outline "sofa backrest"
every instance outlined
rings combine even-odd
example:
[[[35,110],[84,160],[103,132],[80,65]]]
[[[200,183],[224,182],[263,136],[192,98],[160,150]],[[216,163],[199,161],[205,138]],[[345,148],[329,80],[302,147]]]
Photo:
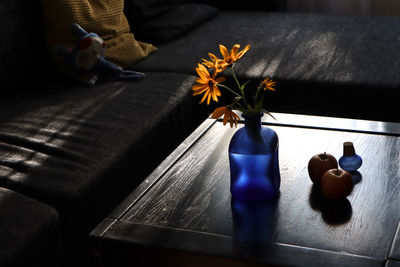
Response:
[[[216,8],[209,5],[198,3],[194,0],[125,0],[125,7],[124,11],[130,25],[132,31],[138,40],[158,45],[172,41],[204,22],[216,16],[218,12]]]
[[[49,60],[45,45],[44,34],[44,29],[42,21],[41,9],[39,0],[2,0],[0,3],[0,34],[1,38],[0,47],[0,94],[8,93],[18,91],[22,89],[22,85],[28,83],[44,78],[49,67]]]

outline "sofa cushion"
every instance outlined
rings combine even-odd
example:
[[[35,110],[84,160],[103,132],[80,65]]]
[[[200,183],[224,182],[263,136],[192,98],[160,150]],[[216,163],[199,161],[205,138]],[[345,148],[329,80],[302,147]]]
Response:
[[[342,16],[315,14],[276,13],[247,13],[221,12],[218,17],[200,26],[176,41],[160,46],[156,54],[134,65],[135,70],[183,72],[194,74],[194,68],[201,58],[207,58],[207,53],[212,52],[219,56],[218,45],[223,44],[229,48],[236,43],[243,45],[251,44],[251,48],[236,66],[237,73],[241,81],[269,76],[278,81],[276,94],[271,94],[269,107],[276,111],[309,113],[323,115],[343,116],[387,120],[398,120],[394,108],[400,93],[397,89],[400,85],[400,68],[396,67],[400,64],[400,52],[398,48],[400,31],[400,17]],[[377,109],[377,103],[384,103],[384,107]]]
[[[125,2],[125,13],[131,25],[134,25],[133,30],[136,36],[141,40],[157,44],[168,42],[173,40],[204,22],[216,16],[218,12],[218,10],[212,6],[201,4],[182,3],[180,4],[162,1],[159,1],[155,4],[150,5],[149,1],[133,0],[129,0]]]
[[[74,0],[70,1],[54,0],[41,0],[45,18],[47,34],[47,42],[52,54],[56,46],[74,47],[77,43],[77,39],[72,30],[72,24],[77,23],[87,31],[96,33],[103,39],[107,45],[107,49],[104,56],[107,59],[124,68],[131,65],[134,62],[145,57],[156,49],[150,44],[144,43],[136,40],[130,31],[130,27],[126,18],[123,12],[124,6],[124,0],[111,0],[103,2],[88,0]]]
[[[0,187],[0,226],[0,266],[59,266],[62,260],[61,239],[58,214],[52,207],[10,190]]]
[[[62,222],[69,236],[82,236],[90,230],[137,185],[162,161],[200,122],[208,114],[202,113],[191,93],[190,87],[196,77],[185,74],[158,73],[148,73],[145,79],[135,82],[123,82],[101,83],[93,87],[79,87],[63,90],[57,85],[47,85],[48,89],[39,95],[34,93],[18,97],[1,99],[2,112],[0,114],[0,185],[26,194],[56,207],[60,214]]]

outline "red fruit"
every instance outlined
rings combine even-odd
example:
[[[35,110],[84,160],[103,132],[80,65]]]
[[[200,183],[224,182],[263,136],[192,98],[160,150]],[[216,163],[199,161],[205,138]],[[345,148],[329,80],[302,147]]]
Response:
[[[325,198],[337,200],[346,198],[352,191],[353,187],[353,183],[352,178],[350,173],[344,170],[338,169],[331,169],[324,173],[321,179],[321,191]]]
[[[329,154],[325,152],[325,153],[318,154],[313,156],[310,160],[308,164],[308,171],[310,178],[314,184],[319,184],[322,176],[325,172],[331,169],[336,169],[338,168],[338,164],[336,158],[330,154]]]

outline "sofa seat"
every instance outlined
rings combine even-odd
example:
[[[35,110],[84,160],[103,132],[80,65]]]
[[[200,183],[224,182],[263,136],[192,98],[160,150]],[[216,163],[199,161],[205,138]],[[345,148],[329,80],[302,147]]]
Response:
[[[167,44],[159,46],[158,52],[134,65],[134,69],[145,71],[168,71],[194,74],[194,68],[201,58],[208,58],[207,53],[211,52],[220,57],[218,45],[223,44],[229,48],[238,42],[243,47],[248,44],[252,45],[251,49],[240,61],[236,68],[239,79],[243,82],[250,80],[258,81],[267,76],[278,81],[278,93],[270,95],[269,107],[275,111],[385,120],[398,120],[394,110],[395,102],[399,97],[400,75],[400,52],[399,48],[400,17],[348,16],[302,13],[230,12],[221,12],[216,18],[207,22],[180,38]]]
[[[60,214],[65,236],[68,243],[75,235],[86,237],[88,232],[153,170],[200,122],[207,114],[201,111],[191,93],[190,89],[196,77],[185,74],[162,73],[147,73],[146,78],[136,82],[104,82],[92,87],[82,86],[61,90],[57,85],[46,84],[46,93],[36,94],[29,94],[1,99],[0,128],[0,185],[44,202],[56,208]],[[78,243],[73,241],[70,245],[74,248]]]
[[[10,190],[0,187],[0,262],[0,266],[57,266],[60,264],[59,260],[62,253],[61,238],[59,224],[59,216],[55,209],[47,205]]]

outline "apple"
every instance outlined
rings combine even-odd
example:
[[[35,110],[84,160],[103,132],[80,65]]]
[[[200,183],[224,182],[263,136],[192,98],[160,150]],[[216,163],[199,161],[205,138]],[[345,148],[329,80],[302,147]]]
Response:
[[[322,175],[321,180],[321,191],[324,197],[328,199],[340,200],[346,198],[352,191],[353,187],[353,183],[351,175],[348,171],[336,168],[337,169],[331,169],[327,171]]]
[[[336,158],[332,155],[325,152],[326,153],[321,153],[313,156],[309,161],[308,166],[308,171],[310,178],[314,184],[319,184],[322,176],[327,170],[334,169],[338,168],[338,164]]]

